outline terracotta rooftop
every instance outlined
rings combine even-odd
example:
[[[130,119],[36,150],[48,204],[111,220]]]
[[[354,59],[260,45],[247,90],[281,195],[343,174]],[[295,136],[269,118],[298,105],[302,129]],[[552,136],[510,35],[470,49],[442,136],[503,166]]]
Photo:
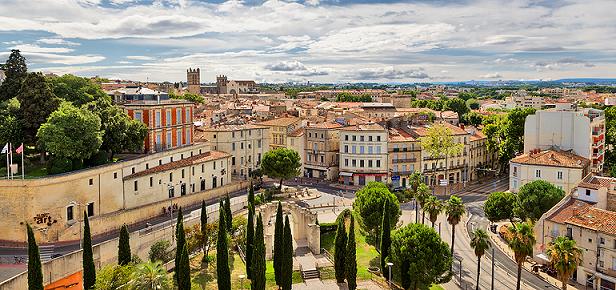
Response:
[[[334,129],[343,127],[344,126],[336,122],[330,121],[329,122],[311,123],[308,127],[307,125],[308,128],[325,129]]]
[[[287,134],[287,136],[292,137],[298,137],[303,135],[304,133],[304,128],[302,127],[300,128],[299,128]]]
[[[594,174],[588,174],[578,185],[579,187],[595,189],[603,188],[604,187],[609,189],[611,184],[616,182],[616,178],[614,178],[592,175]]]
[[[566,220],[565,223],[571,224],[586,228],[605,233],[612,235],[616,235],[616,212],[601,209],[591,206],[579,211]]]
[[[434,123],[437,124],[441,124],[450,129],[453,135],[466,135],[470,134],[463,129],[446,122],[441,122],[439,123]],[[428,125],[424,125],[426,126],[413,127],[415,134],[421,137],[427,136],[428,134],[428,129],[431,127]]]
[[[349,131],[383,131],[386,129],[385,128],[378,124],[374,123],[371,123],[367,124],[360,124],[352,126],[345,127],[340,130]]]
[[[270,128],[266,126],[261,126],[253,124],[245,124],[243,125],[216,125],[211,127],[200,129],[203,131],[214,131],[218,132],[225,131],[233,131],[251,129],[266,129]]]
[[[299,121],[301,120],[299,118],[291,117],[284,117],[282,118],[277,118],[270,120],[258,123],[256,124],[258,125],[271,126],[287,126]]]
[[[567,151],[553,150],[547,150],[536,153],[527,153],[516,157],[510,160],[513,163],[532,165],[553,166],[557,167],[578,168],[585,168],[590,164],[590,160]]]
[[[125,177],[122,179],[126,180],[148,175],[150,174],[172,170],[179,168],[186,167],[191,165],[200,164],[208,161],[222,159],[231,156],[230,154],[224,152],[218,151],[210,151],[201,154],[175,161],[153,167],[149,169],[132,174]]]
[[[400,128],[390,128],[389,130],[389,134],[388,138],[389,142],[409,142],[416,141],[418,140],[411,135],[411,134]]]
[[[571,198],[568,202],[561,207],[548,218],[548,220],[558,223],[565,223],[569,218],[587,208],[592,206],[592,204],[588,202],[579,199]]]

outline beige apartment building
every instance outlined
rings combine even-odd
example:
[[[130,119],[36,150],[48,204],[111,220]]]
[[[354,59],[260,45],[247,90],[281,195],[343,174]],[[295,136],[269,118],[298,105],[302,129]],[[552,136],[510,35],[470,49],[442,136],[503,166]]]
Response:
[[[305,132],[304,128],[299,128],[287,134],[286,148],[291,149],[299,153],[301,166],[299,169],[300,174],[304,172],[305,158]]]
[[[266,126],[270,128],[269,132],[270,136],[269,140],[270,144],[270,149],[285,148],[287,147],[287,135],[301,127],[301,119],[294,117],[286,117],[282,118],[277,118],[256,124],[262,126]]]
[[[363,124],[341,128],[340,131],[340,158],[339,171],[340,181],[345,184],[358,185],[364,185],[372,181],[386,182],[389,167],[388,162],[387,146],[388,132],[384,127],[378,124],[372,123],[370,124]]]
[[[78,240],[84,211],[89,215],[93,235],[101,234],[116,230],[124,223],[131,224],[164,214],[163,208],[175,203],[183,203],[183,199],[197,194],[206,197],[208,192],[230,184],[230,155],[224,152],[212,151],[207,144],[196,144],[147,155],[141,157],[63,174],[23,180],[0,180],[0,197],[3,201],[0,211],[1,240],[23,242],[26,237],[24,223],[30,223],[33,227],[39,243],[72,240]],[[130,219],[119,219],[126,215],[130,215]]]
[[[390,128],[388,136],[388,147],[389,169],[390,181],[394,187],[406,187],[410,186],[408,180],[409,176],[415,172],[420,170],[421,156],[421,142],[403,128]]]
[[[468,179],[471,181],[490,174],[495,171],[497,158],[497,152],[491,152],[487,150],[487,138],[481,131],[474,127],[466,127],[465,129],[469,134],[469,140],[470,140],[468,148],[469,156]]]
[[[517,193],[522,186],[534,180],[544,180],[569,193],[590,171],[590,160],[567,151],[555,150],[550,150],[542,151],[537,150],[515,157],[510,160],[510,192]]]
[[[339,128],[343,127],[341,124],[332,121],[314,124],[310,124],[304,128],[305,144],[305,153],[304,176],[330,180],[338,179],[339,165],[339,149],[340,143],[339,132]]]
[[[224,125],[201,129],[204,131],[203,137],[213,150],[217,150],[231,154],[231,175],[247,178],[252,170],[259,167],[262,157],[269,149],[270,127],[259,125],[248,124],[244,125]]]
[[[572,278],[572,283],[579,288],[588,287],[588,289],[616,289],[616,212],[614,212],[614,197],[616,193],[616,179],[589,174],[579,184],[572,193],[566,196],[563,200],[542,216],[535,226],[535,235],[537,239],[537,246],[535,250],[535,261],[542,263],[548,263],[546,251],[551,241],[560,236],[565,236],[576,241],[576,245],[582,249],[583,256],[582,261]]]
[[[441,180],[445,180],[448,174],[449,184],[461,183],[468,180],[468,170],[469,158],[468,154],[470,137],[468,132],[461,128],[450,124],[446,122],[440,122],[445,126],[450,129],[455,142],[464,145],[463,153],[453,156],[446,157],[442,156],[435,157],[430,155],[427,151],[422,148],[421,157],[421,172],[424,177],[424,182],[430,186],[435,186],[439,185]],[[430,125],[413,127],[410,132],[414,138],[420,140],[428,135],[428,129]]]

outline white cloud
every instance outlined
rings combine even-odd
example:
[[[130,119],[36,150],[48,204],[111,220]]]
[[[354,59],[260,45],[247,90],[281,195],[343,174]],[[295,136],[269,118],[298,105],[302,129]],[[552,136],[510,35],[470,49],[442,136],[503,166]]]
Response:
[[[493,72],[495,73],[491,73],[485,74],[480,76],[481,79],[499,79],[503,78],[503,76],[497,72]]]
[[[306,70],[306,66],[302,63],[298,61],[294,60],[296,61],[282,61],[275,64],[267,65],[265,67],[270,70],[273,71],[293,71]]]
[[[37,40],[38,44],[39,43],[54,45],[62,45],[77,46],[81,44],[76,42],[66,40],[61,38],[42,38]]]
[[[29,44],[20,44],[9,48],[12,49],[17,49],[25,53],[66,53],[73,52],[74,50],[70,48],[62,47],[42,47],[37,45]]]
[[[127,59],[134,60],[138,60],[147,61],[156,59],[154,57],[138,55],[134,55],[136,56],[128,56],[124,57]]]
[[[26,59],[29,65],[34,64],[40,65],[45,64],[52,64],[73,65],[93,63],[105,60],[105,57],[100,55],[87,54],[83,55],[67,55],[50,53],[36,52],[29,52],[25,51],[21,53]],[[5,52],[6,53],[0,53],[0,57],[3,58],[7,57],[9,53]]]
[[[348,77],[352,79],[362,80],[383,81],[393,80],[398,81],[403,80],[424,79],[428,79],[431,77],[421,69],[399,69],[392,67],[381,67],[377,68],[371,68],[361,69],[355,72],[349,74]]]

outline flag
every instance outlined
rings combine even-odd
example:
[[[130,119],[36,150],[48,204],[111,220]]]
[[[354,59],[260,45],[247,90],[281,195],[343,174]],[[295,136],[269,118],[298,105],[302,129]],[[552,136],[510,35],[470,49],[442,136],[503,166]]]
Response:
[[[21,146],[16,149],[15,153],[18,154],[22,154],[23,152],[23,144],[22,142]]]
[[[9,148],[8,142],[4,147],[0,153],[0,154],[4,154],[8,152]]]

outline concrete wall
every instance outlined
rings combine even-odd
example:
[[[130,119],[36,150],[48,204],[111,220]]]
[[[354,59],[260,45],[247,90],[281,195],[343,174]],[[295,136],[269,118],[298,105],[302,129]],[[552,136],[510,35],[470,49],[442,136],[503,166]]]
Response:
[[[130,240],[131,252],[145,261],[148,259],[148,254],[151,246],[158,241],[163,240],[167,240],[171,242],[172,248],[175,248],[175,241],[172,237],[175,232],[175,220],[163,224],[130,233]],[[78,272],[82,271],[82,250],[78,250],[61,257],[47,261],[42,266],[44,281],[46,285]],[[93,246],[93,255],[95,266],[99,269],[107,265],[117,263],[118,239],[117,238]],[[27,271],[1,283],[0,284],[0,290],[27,289]],[[200,209],[191,213],[186,213],[184,217],[184,222],[185,228],[191,227],[196,224],[200,224]],[[247,201],[245,196],[230,199],[232,204],[231,208],[233,212],[239,211],[247,205]],[[218,219],[218,203],[207,207],[208,215],[208,223],[216,223]]]
[[[557,146],[563,150],[567,150],[572,149],[576,154],[590,159],[592,154],[591,150],[592,138],[590,119],[579,112],[549,111],[538,111],[536,114],[528,116],[525,121],[524,131],[524,152],[526,153],[534,149],[539,149],[546,150],[553,146]]]

